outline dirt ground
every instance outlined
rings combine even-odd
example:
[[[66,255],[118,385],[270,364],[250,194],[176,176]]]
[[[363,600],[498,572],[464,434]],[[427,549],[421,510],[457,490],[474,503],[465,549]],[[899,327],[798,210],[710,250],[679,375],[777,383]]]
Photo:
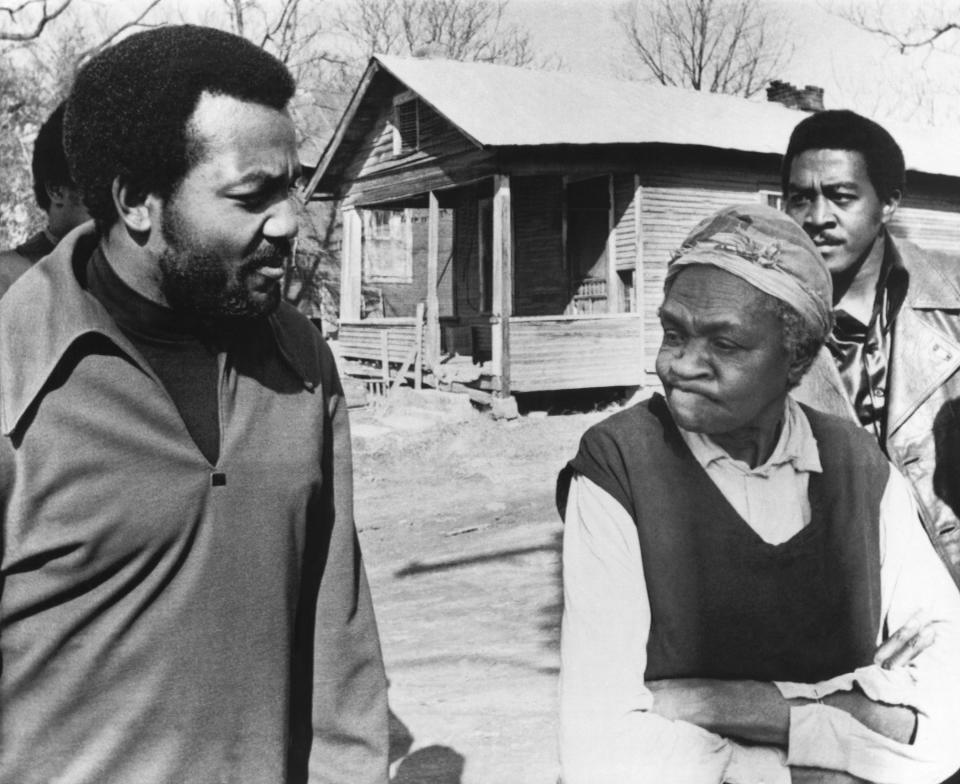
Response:
[[[560,524],[553,501],[556,472],[573,453],[582,432],[612,409],[554,415],[535,410],[512,421],[496,421],[474,410],[463,396],[400,389],[393,403],[351,412],[355,454],[356,516],[374,599],[390,686],[392,783],[399,784],[552,784],[557,781],[556,700],[562,598],[560,580]]]

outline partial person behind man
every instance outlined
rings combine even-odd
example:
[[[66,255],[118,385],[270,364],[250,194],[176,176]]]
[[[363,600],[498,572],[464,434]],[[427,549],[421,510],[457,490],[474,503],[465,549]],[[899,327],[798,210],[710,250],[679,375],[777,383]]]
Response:
[[[835,110],[813,114],[799,123],[791,136],[783,162],[782,183],[786,212],[807,232],[822,254],[833,279],[835,324],[822,352],[794,395],[804,403],[855,420],[876,439],[883,451],[910,482],[927,535],[960,588],[960,396],[960,257],[925,250],[890,235],[889,228],[906,189],[904,156],[898,144],[882,126],[850,111]]]
[[[168,26],[135,34],[96,55],[78,72],[63,121],[67,156],[94,222],[69,234],[46,260],[27,271],[0,302],[0,777],[2,784],[266,784],[387,784],[386,681],[372,605],[353,518],[351,449],[346,407],[331,351],[313,325],[281,298],[281,281],[298,229],[296,133],[287,108],[296,86],[285,65],[244,38],[201,26]]]
[[[786,215],[762,205],[744,205],[722,210],[696,227],[669,263],[660,318],[664,333],[656,367],[665,391],[612,416],[586,431],[577,454],[558,479],[558,505],[565,518],[563,546],[564,610],[561,639],[561,750],[564,784],[798,784],[802,782],[867,782],[935,784],[960,766],[956,733],[960,718],[960,597],[921,529],[908,484],[888,463],[870,437],[854,424],[800,405],[788,395],[809,368],[832,324],[831,278],[813,242]]]
[[[34,145],[31,166],[35,199],[37,204],[47,215],[47,225],[12,250],[0,252],[0,297],[4,294],[13,282],[36,262],[51,252],[62,237],[75,227],[88,220],[89,216],[71,176],[63,148],[63,119],[65,104],[61,102],[39,129]]]

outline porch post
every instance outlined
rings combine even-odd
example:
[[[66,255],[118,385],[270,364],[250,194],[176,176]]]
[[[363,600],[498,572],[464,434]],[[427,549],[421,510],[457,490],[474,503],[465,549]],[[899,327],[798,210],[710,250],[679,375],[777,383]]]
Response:
[[[647,349],[646,342],[647,338],[645,326],[646,316],[644,262],[643,209],[643,188],[641,184],[639,175],[635,174],[633,179],[634,189],[634,234],[635,248],[634,271],[634,305],[636,312],[640,314],[640,348],[642,369],[641,378],[641,387],[645,381]]]
[[[607,293],[607,313],[620,313],[620,289],[617,271],[616,211],[614,176],[611,172],[608,176],[608,233],[606,246],[607,266],[606,271]]]
[[[361,315],[362,237],[362,225],[359,213],[354,207],[348,207],[341,210],[342,222],[341,274],[340,320],[359,320]]]
[[[426,352],[427,364],[431,370],[435,371],[440,357],[440,339],[438,287],[439,249],[439,210],[437,194],[431,190],[429,194],[428,223],[427,288],[426,309]]]
[[[510,318],[512,314],[513,274],[510,179],[508,175],[494,175],[493,216],[493,244],[492,251],[493,273],[492,320],[492,349],[495,371],[500,377],[500,397],[509,398],[511,394],[510,371]]]

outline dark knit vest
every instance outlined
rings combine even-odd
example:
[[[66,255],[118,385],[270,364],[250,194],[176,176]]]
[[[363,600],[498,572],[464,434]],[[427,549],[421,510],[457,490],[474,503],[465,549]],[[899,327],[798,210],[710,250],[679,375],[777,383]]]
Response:
[[[814,682],[847,672],[872,661],[880,620],[879,506],[890,469],[874,440],[854,425],[804,407],[819,448],[823,474],[810,474],[811,523],[779,546],[765,543],[735,511],[690,452],[660,395],[605,419],[586,432],[576,456],[559,475],[558,500],[562,516],[571,477],[576,472],[592,480],[624,506],[637,525],[652,619],[647,651],[646,679],[693,677]]]

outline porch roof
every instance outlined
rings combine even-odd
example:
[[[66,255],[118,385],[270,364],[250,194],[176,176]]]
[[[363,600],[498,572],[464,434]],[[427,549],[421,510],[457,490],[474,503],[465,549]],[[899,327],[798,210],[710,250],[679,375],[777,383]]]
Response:
[[[533,147],[551,145],[607,145],[659,143],[782,155],[793,127],[805,116],[799,111],[771,102],[644,83],[484,63],[374,55],[369,66],[320,161],[313,186],[330,164],[377,71],[385,70],[421,98],[481,147]],[[903,149],[908,169],[933,174],[960,176],[960,146],[955,143],[956,131],[925,129],[884,122]]]

